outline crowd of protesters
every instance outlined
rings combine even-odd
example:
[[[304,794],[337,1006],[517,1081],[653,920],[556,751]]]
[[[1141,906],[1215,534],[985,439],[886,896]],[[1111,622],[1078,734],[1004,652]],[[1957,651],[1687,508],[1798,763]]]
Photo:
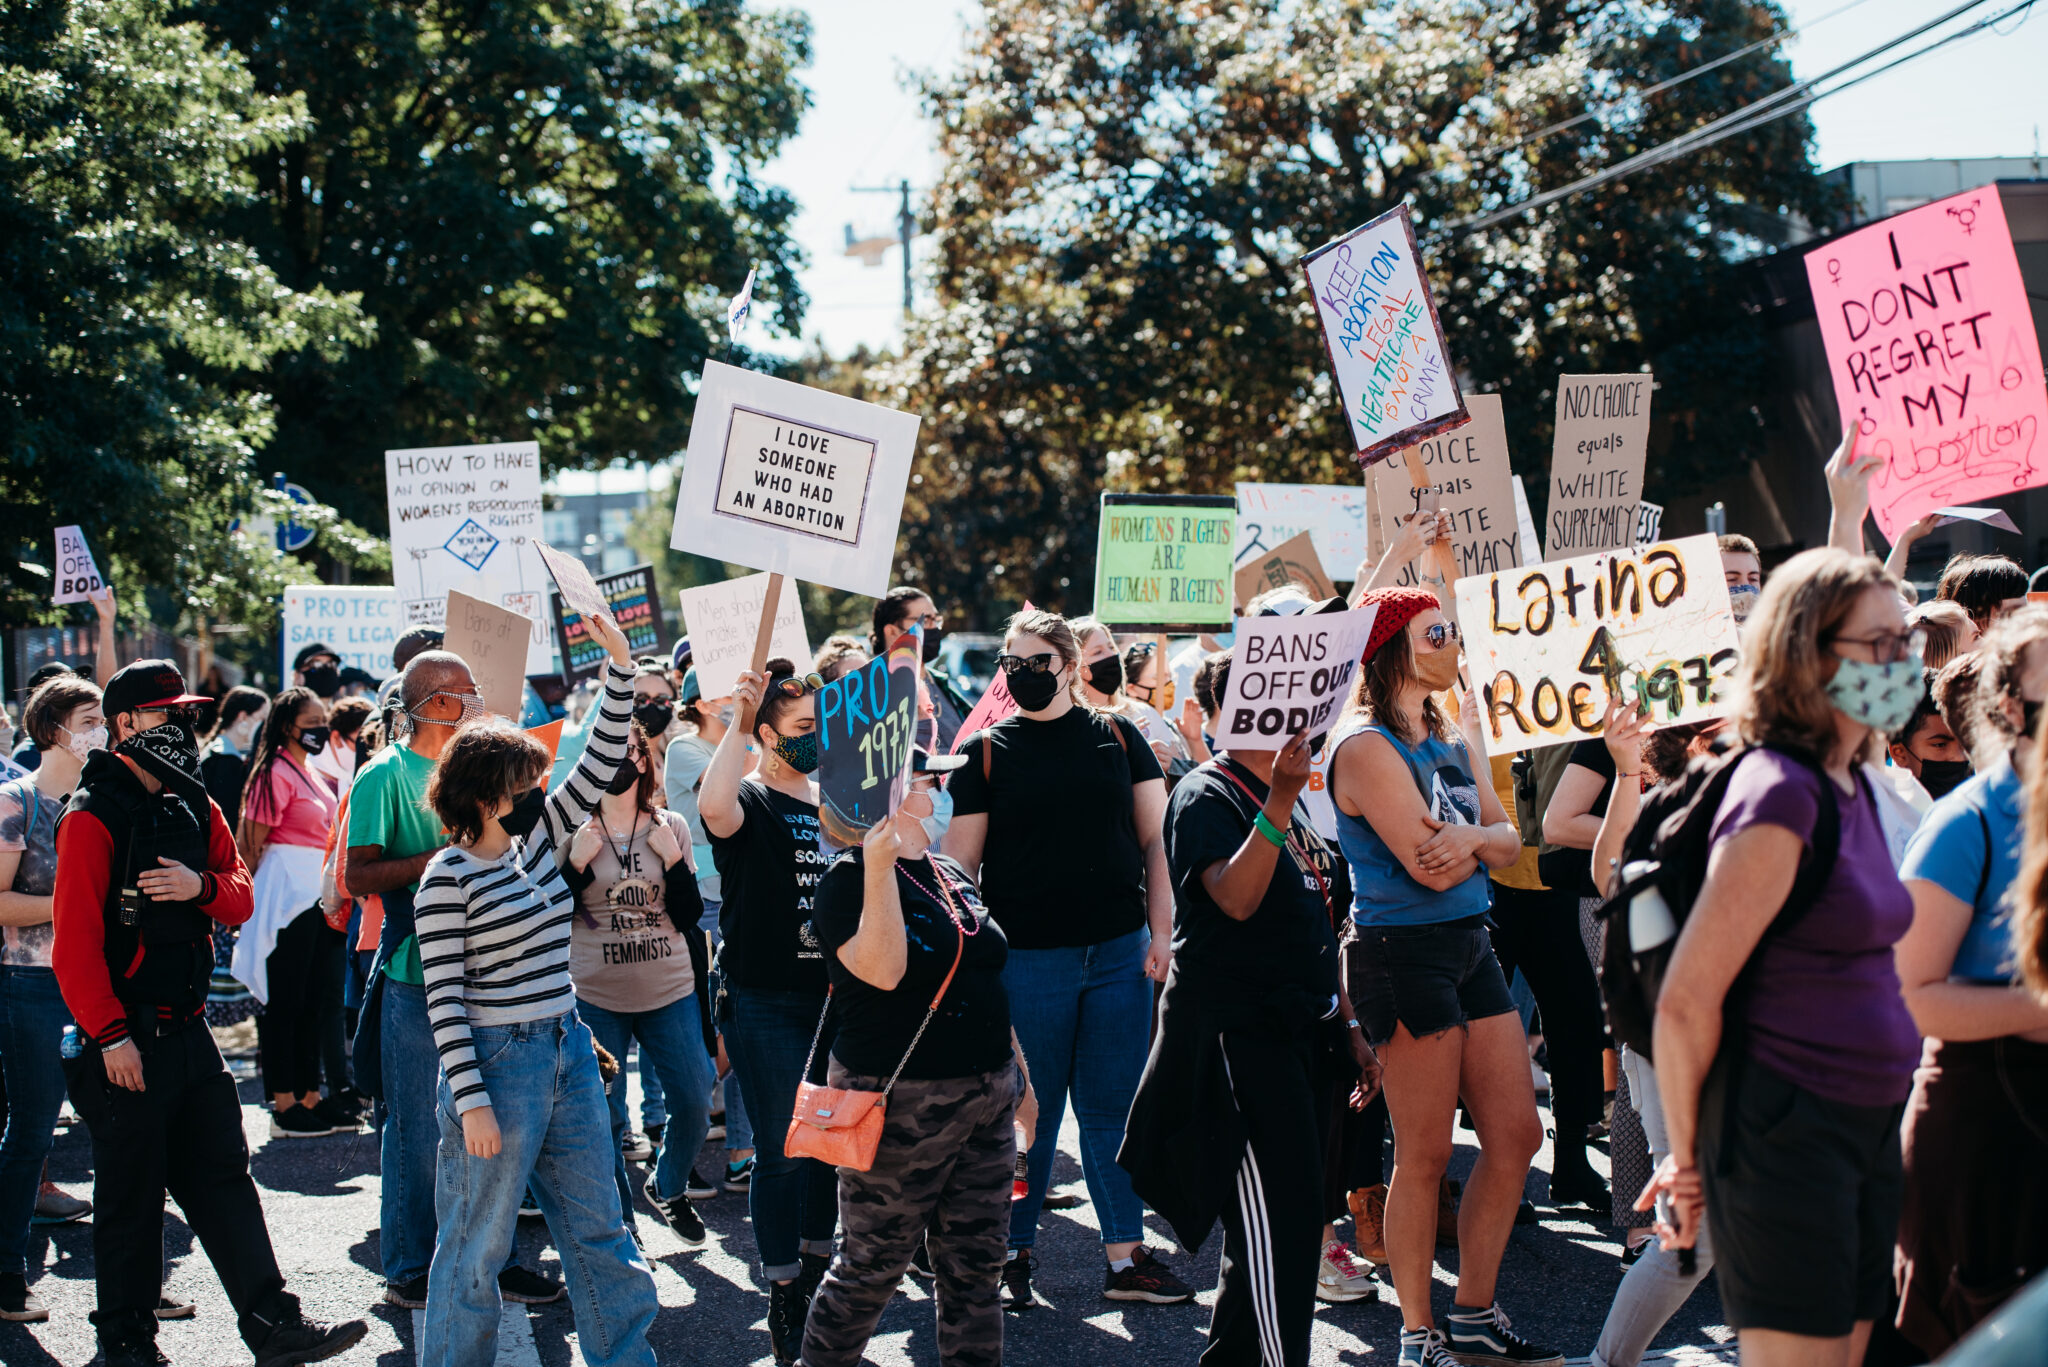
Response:
[[[308,1320],[284,1285],[251,1176],[236,1091],[211,1032],[252,1016],[273,1141],[379,1129],[384,1299],[425,1313],[418,1358],[433,1366],[494,1362],[500,1302],[569,1300],[586,1362],[647,1363],[657,1304],[636,1221],[650,1211],[691,1250],[708,1242],[696,1201],[744,1194],[775,1360],[817,1367],[856,1363],[905,1275],[931,1279],[941,1362],[999,1363],[1005,1314],[1029,1312],[1061,1125],[1072,1108],[1109,1302],[1181,1305],[1197,1292],[1147,1235],[1148,1208],[1192,1251],[1222,1225],[1223,1259],[1204,1363],[1302,1367],[1317,1304],[1399,1299],[1398,1365],[1563,1363],[1516,1328],[1496,1292],[1515,1227],[1569,1208],[1617,1227],[1625,1273],[1591,1361],[1630,1367],[1710,1271],[1747,1363],[1902,1364],[1940,1356],[2048,1264],[2048,616],[2011,560],[1959,555],[1926,601],[1858,545],[1805,550],[1771,569],[1747,537],[1720,540],[1742,651],[1729,718],[1666,729],[1615,703],[1596,739],[1488,761],[1455,618],[1432,591],[1391,581],[1445,527],[1422,516],[1341,601],[1288,586],[1246,604],[1247,616],[1376,610],[1354,691],[1333,731],[1239,752],[1213,731],[1233,660],[1227,635],[1174,645],[1043,610],[1011,618],[996,662],[1016,710],[979,731],[934,648],[945,626],[929,594],[907,585],[878,600],[867,636],[832,636],[811,661],[775,659],[707,698],[687,645],[635,661],[612,623],[589,624],[608,660],[557,742],[486,713],[471,668],[426,628],[402,638],[383,688],[309,646],[282,691],[193,692],[168,661],[114,662],[108,599],[96,680],[59,666],[31,679],[20,714],[22,776],[0,786],[0,1320],[46,1319],[26,1262],[30,1222],[93,1218],[98,1332],[109,1367],[156,1363],[156,1323],[191,1311],[162,1290],[163,1196],[179,1201],[264,1367],[338,1354],[367,1330]],[[1608,1039],[1597,971],[1640,814],[1713,769],[1721,786],[1700,883],[1654,1000],[1654,1047]],[[916,630],[922,638],[920,722],[907,797],[855,847],[834,848],[820,825],[818,691]],[[48,1184],[43,1168],[66,1096],[94,1140],[91,1201]],[[514,1261],[517,1218],[538,1212],[560,1250],[566,1285]],[[1524,1195],[1545,1137],[1540,1088],[1554,1128],[1541,1200]],[[1461,1125],[1479,1149],[1461,1183],[1450,1176]],[[643,1109],[631,1116],[624,1073],[637,1054]],[[1854,481],[1830,469],[1839,508],[1856,515]]]

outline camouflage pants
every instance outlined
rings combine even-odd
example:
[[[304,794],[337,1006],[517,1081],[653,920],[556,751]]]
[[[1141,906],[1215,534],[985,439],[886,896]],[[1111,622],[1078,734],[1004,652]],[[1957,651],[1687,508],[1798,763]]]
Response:
[[[963,1078],[899,1081],[891,1095],[875,1160],[868,1172],[839,1168],[840,1247],[810,1307],[801,1360],[805,1367],[850,1367],[858,1362],[883,1310],[896,1292],[919,1239],[925,1242],[934,1269],[939,1357],[944,1367],[996,1367],[1002,1360],[1002,1312],[998,1285],[1006,1253],[1011,1184],[1015,1161],[1014,1114],[1022,1079],[1013,1063],[994,1073]],[[849,1075],[834,1060],[829,1075],[832,1086],[879,1090],[883,1080]]]

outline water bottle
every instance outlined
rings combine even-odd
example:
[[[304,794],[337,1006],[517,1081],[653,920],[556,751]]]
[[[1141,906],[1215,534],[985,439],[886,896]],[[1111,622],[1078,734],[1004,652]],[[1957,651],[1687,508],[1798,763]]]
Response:
[[[1016,1158],[1013,1176],[1012,1201],[1023,1200],[1029,1193],[1028,1167],[1029,1151],[1025,1135],[1021,1125],[1014,1125],[1014,1131]]]
[[[1655,884],[1647,884],[1631,898],[1629,909],[1629,947],[1632,953],[1640,954],[1669,942],[1677,934],[1676,918],[1666,900]],[[1636,861],[1623,868],[1623,881],[1628,881],[1649,870],[1651,865],[1645,861]]]
[[[60,1057],[66,1060],[73,1060],[81,1057],[84,1049],[83,1038],[75,1025],[67,1025],[63,1030],[60,1043]]]

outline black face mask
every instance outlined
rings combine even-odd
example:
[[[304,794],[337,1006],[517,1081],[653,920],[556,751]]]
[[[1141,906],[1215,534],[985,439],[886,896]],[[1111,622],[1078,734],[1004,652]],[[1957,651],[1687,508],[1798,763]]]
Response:
[[[331,735],[331,726],[321,725],[303,728],[299,737],[299,742],[310,755],[318,755],[326,749]]]
[[[1042,710],[1054,700],[1063,684],[1063,677],[1050,671],[1041,673],[1022,671],[1007,675],[1008,690],[1021,709],[1033,712]]]
[[[165,787],[189,799],[205,800],[206,792],[201,776],[197,743],[191,731],[176,720],[132,736],[113,747],[114,753],[125,756]]]
[[[1919,781],[1930,795],[1938,799],[1944,796],[1969,778],[1972,773],[1972,765],[1966,760],[1922,760]]]
[[[509,834],[522,838],[528,836],[537,825],[543,812],[546,795],[544,790],[536,787],[527,791],[515,800],[512,810],[500,819],[500,823]]]
[[[631,761],[622,762],[605,790],[612,795],[623,795],[633,791],[638,785],[640,778],[640,771]]]
[[[1088,683],[1096,692],[1106,695],[1114,694],[1123,685],[1125,678],[1121,656],[1113,655],[1086,667]]]
[[[650,737],[661,736],[674,720],[674,704],[665,700],[652,700],[635,705],[632,716]]]
[[[341,684],[339,667],[329,664],[319,664],[301,671],[305,685],[323,700],[332,699],[339,691]]]
[[[926,628],[922,637],[921,656],[923,662],[928,663],[935,661],[939,656],[945,633],[944,628]]]

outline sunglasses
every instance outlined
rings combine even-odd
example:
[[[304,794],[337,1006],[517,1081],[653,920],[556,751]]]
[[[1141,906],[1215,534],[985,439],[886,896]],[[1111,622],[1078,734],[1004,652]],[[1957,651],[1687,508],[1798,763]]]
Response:
[[[1055,672],[1056,655],[1051,653],[1036,654],[1028,657],[1005,653],[997,656],[996,665],[1006,674],[1013,675],[1021,673],[1043,674]]]
[[[1459,629],[1455,622],[1434,624],[1424,630],[1422,637],[1429,645],[1432,650],[1443,650],[1448,643],[1457,642],[1461,639]]]
[[[813,672],[802,676],[785,677],[774,681],[771,685],[772,689],[789,698],[801,698],[808,692],[820,690],[825,686],[826,682],[820,673]]]

